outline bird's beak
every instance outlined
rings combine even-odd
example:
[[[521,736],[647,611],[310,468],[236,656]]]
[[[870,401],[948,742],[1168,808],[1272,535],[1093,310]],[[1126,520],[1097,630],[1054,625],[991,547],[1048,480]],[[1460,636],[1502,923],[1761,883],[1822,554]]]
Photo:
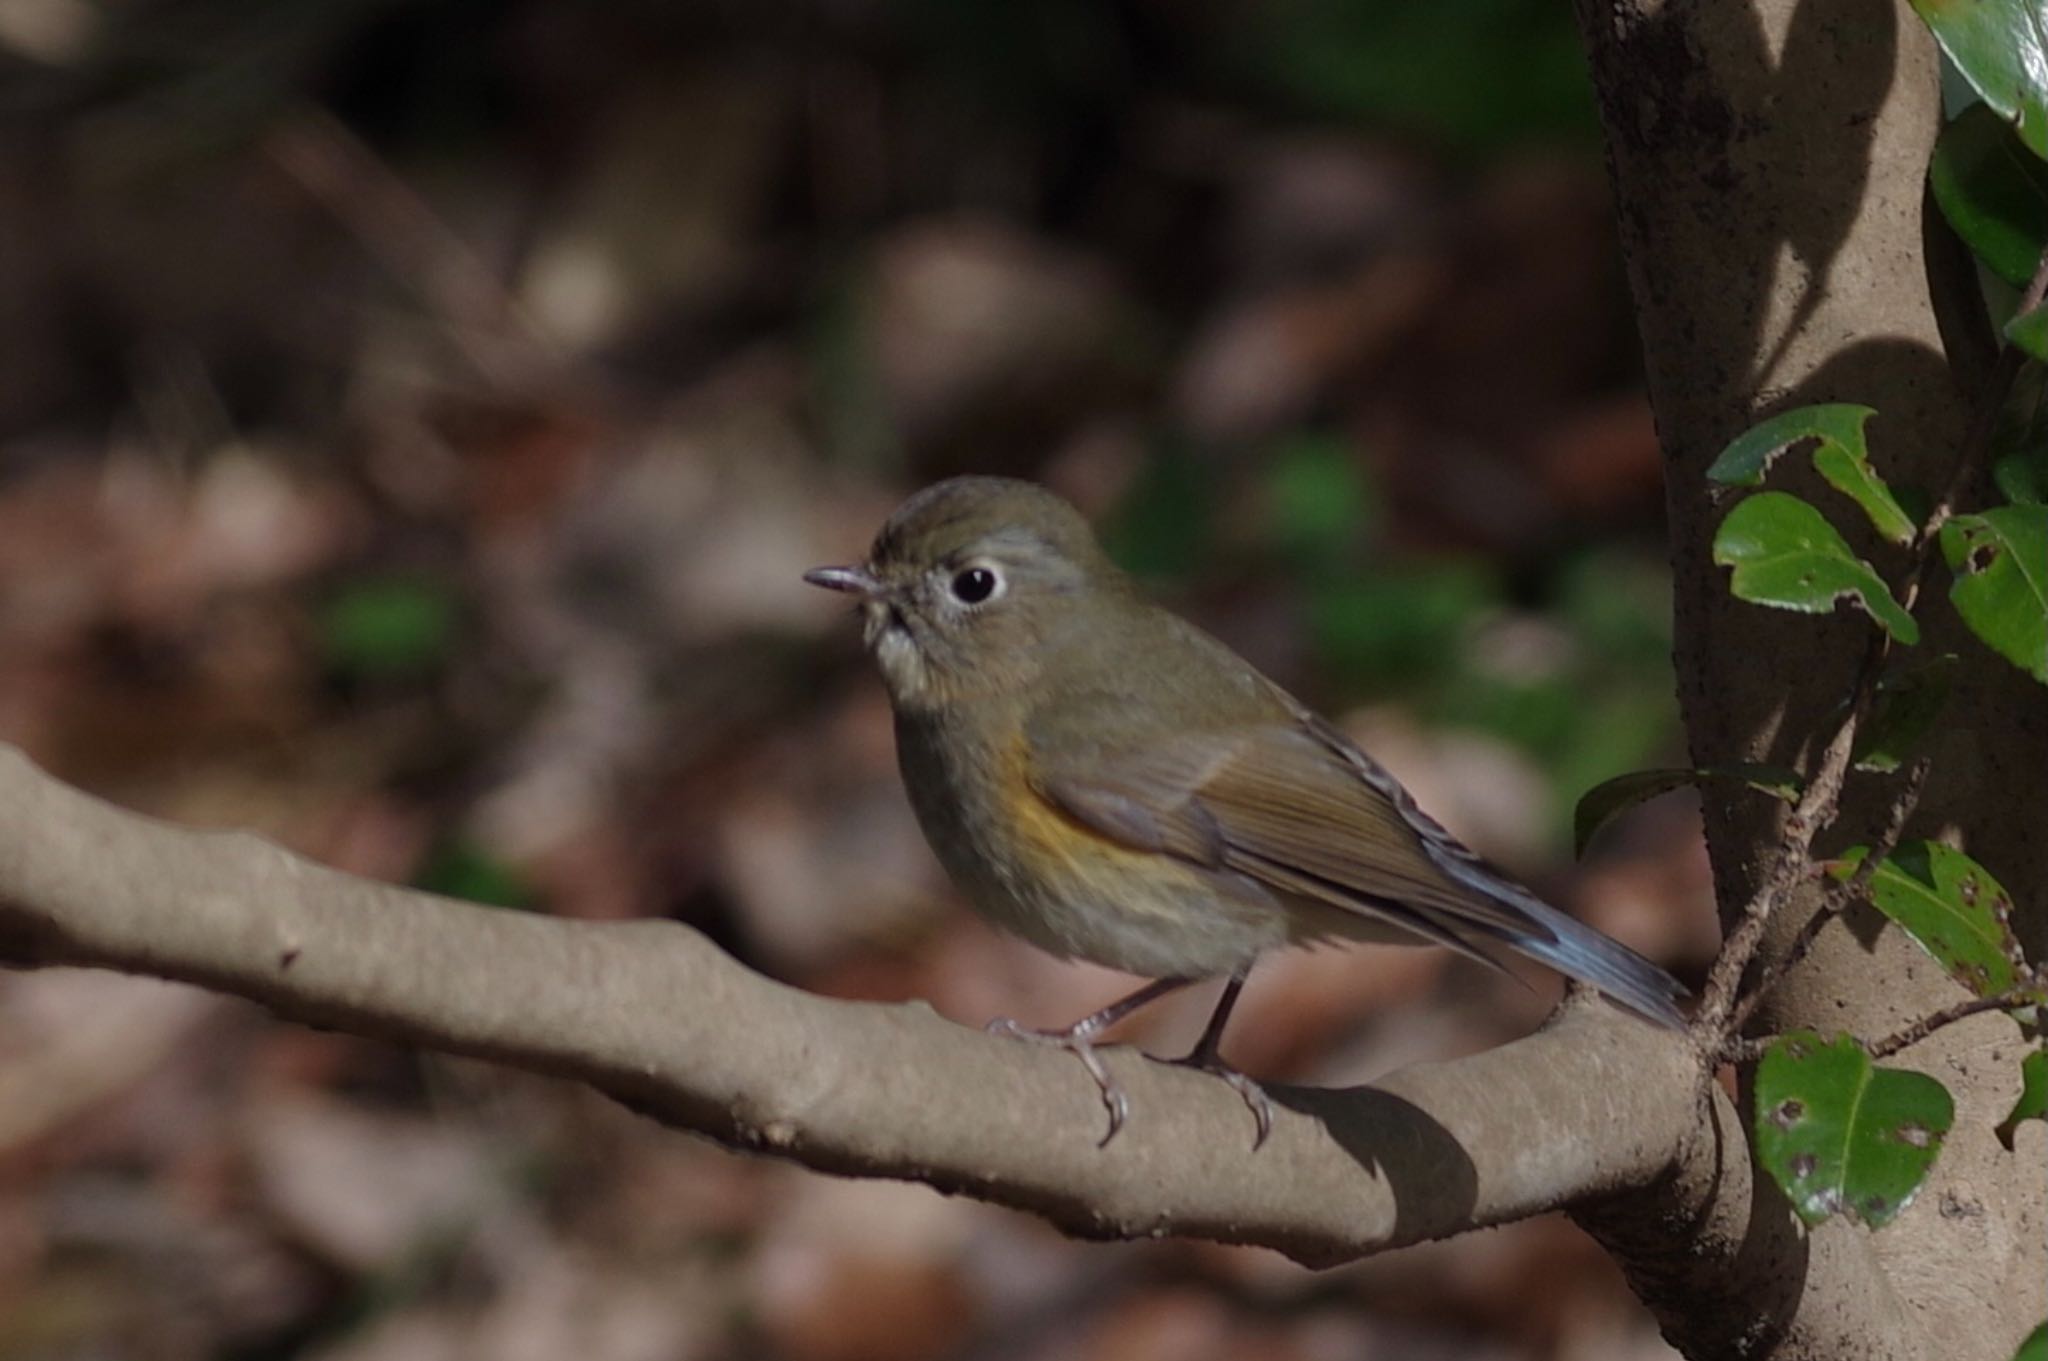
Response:
[[[805,572],[803,578],[807,583],[830,590],[872,598],[880,593],[883,585],[869,572],[860,566],[823,566]]]

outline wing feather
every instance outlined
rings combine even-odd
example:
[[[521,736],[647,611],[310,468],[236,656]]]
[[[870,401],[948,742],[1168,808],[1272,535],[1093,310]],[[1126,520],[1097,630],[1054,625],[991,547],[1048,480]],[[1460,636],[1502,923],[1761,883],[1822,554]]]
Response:
[[[1043,796],[1085,825],[1128,846],[1170,854],[1211,869],[1228,869],[1274,889],[1376,919],[1494,965],[1482,945],[1501,943],[1598,987],[1667,1026],[1683,1024],[1673,1002],[1685,990],[1655,965],[1555,909],[1481,860],[1420,810],[1406,790],[1336,729],[1282,696],[1295,719],[1105,748],[1059,743],[1033,747],[1033,770]]]
[[[1035,763],[1045,796],[1093,829],[1129,844],[1181,856],[1213,868],[1228,866],[1280,888],[1280,874],[1307,876],[1323,886],[1315,897],[1341,899],[1336,904],[1409,925],[1417,911],[1443,915],[1465,927],[1501,937],[1530,930],[1526,917],[1459,884],[1427,853],[1421,835],[1386,795],[1331,755],[1314,736],[1292,725],[1266,725],[1102,753],[1091,759]]]

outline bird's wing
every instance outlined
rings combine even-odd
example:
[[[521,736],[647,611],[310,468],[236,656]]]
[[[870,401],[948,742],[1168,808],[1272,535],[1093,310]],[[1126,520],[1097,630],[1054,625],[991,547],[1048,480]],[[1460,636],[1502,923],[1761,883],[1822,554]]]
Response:
[[[1383,921],[1472,955],[1473,935],[1505,940],[1529,928],[1516,913],[1456,885],[1436,866],[1390,800],[1331,755],[1308,731],[1284,722],[1087,752],[1034,753],[1033,772],[1046,799],[1083,824],[1128,846],[1170,854],[1211,869],[1232,871],[1274,888]]]
[[[1131,847],[1162,852],[1385,922],[1492,963],[1485,944],[1505,945],[1589,982],[1661,1022],[1679,1021],[1670,1000],[1684,990],[1654,965],[1547,905],[1481,861],[1417,808],[1405,789],[1336,729],[1290,704],[1296,719],[1154,740],[1084,748],[1071,743],[1034,744],[1031,767],[1043,797],[1080,822]]]

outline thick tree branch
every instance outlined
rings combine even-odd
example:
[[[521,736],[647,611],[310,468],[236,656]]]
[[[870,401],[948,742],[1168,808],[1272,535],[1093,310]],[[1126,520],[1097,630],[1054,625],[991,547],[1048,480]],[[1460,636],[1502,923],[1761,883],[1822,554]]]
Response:
[[[669,922],[583,923],[488,909],[368,882],[314,865],[249,835],[189,831],[123,812],[50,779],[10,748],[0,750],[0,957],[16,963],[80,965],[159,975],[254,999],[291,1018],[586,1081],[659,1120],[830,1172],[917,1180],[1040,1214],[1078,1235],[1127,1238],[1178,1233],[1272,1247],[1308,1263],[1325,1264],[1587,1200],[1612,1199],[1666,1179],[1695,1134],[1696,1059],[1685,1043],[1589,998],[1540,1033],[1485,1055],[1407,1070],[1371,1087],[1342,1090],[1277,1089],[1273,1137],[1256,1154],[1242,1101],[1220,1082],[1121,1052],[1110,1055],[1134,1102],[1131,1126],[1103,1151],[1093,1087],[1067,1057],[946,1022],[924,1007],[845,1003],[811,996],[746,971],[694,931]]]

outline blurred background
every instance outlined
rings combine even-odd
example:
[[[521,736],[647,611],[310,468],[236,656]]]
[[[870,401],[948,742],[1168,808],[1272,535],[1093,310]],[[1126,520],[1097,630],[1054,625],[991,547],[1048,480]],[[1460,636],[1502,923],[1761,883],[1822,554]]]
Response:
[[[898,791],[886,706],[843,602],[799,583],[802,568],[855,557],[900,495],[962,470],[1039,477],[1080,503],[1149,586],[1347,725],[1453,829],[1578,914],[1692,977],[1715,937],[1696,813],[1676,798],[1639,811],[1572,864],[1572,801],[1604,776],[1678,758],[1658,454],[1640,383],[1589,90],[1565,0],[1045,0],[1008,5],[896,0],[572,4],[562,0],[0,0],[0,734],[60,776],[128,806],[190,824],[253,827],[331,865],[524,911],[684,921],[766,974],[839,997],[930,1000],[948,1017],[1064,1024],[1129,983],[1001,939],[957,907]],[[842,1182],[714,1148],[557,1083],[275,1023],[253,1006],[147,981],[56,970],[0,976],[0,1357],[365,1361],[983,1358],[1652,1358],[1670,1356],[1597,1248],[1554,1218],[1317,1275],[1267,1253],[1194,1244],[1074,1245],[1027,1218],[909,1186]],[[1499,1043],[1540,1021],[1556,983],[1504,984],[1438,952],[1355,949],[1276,958],[1255,974],[1229,1048],[1256,1075],[1336,1085]],[[1191,1044],[1212,999],[1207,989],[1146,1014],[1127,1036],[1170,1053]],[[1102,1118],[1077,1076],[1073,1120]]]

